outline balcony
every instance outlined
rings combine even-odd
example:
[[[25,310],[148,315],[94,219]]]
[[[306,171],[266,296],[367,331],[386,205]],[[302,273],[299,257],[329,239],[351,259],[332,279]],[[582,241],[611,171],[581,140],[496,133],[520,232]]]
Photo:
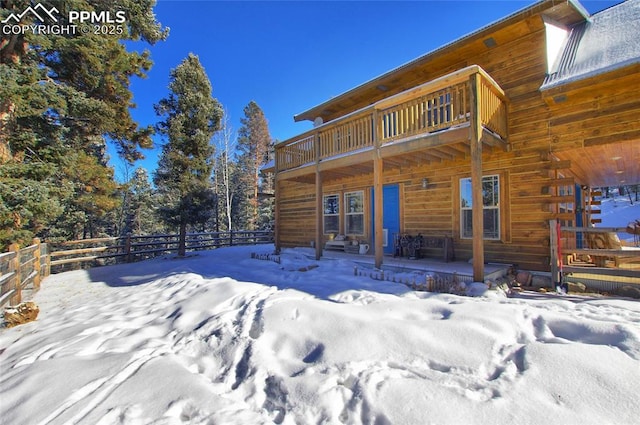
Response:
[[[378,150],[382,158],[391,160],[402,155],[423,161],[453,159],[467,155],[472,134],[470,130],[475,116],[482,130],[481,140],[485,145],[506,147],[507,133],[507,100],[502,89],[482,68],[473,65],[375,103],[369,106],[322,125],[277,145],[275,167],[281,178],[294,178],[314,173],[317,165],[323,171],[353,166],[373,159],[372,151]]]

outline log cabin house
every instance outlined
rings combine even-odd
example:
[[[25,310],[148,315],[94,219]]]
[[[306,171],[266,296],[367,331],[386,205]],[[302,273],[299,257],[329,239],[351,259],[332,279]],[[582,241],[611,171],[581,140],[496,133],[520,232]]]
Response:
[[[378,268],[385,254],[393,254],[393,234],[419,234],[453,241],[456,259],[472,259],[474,279],[483,280],[485,262],[516,263],[523,269],[550,271],[550,219],[581,225],[597,222],[598,202],[593,199],[593,187],[640,183],[640,0],[629,0],[590,16],[577,0],[543,0],[294,116],[295,121],[312,120],[315,128],[276,145],[275,163],[276,183],[276,248],[314,245],[317,258],[335,234],[370,244]],[[438,251],[425,247],[425,255],[438,255]]]

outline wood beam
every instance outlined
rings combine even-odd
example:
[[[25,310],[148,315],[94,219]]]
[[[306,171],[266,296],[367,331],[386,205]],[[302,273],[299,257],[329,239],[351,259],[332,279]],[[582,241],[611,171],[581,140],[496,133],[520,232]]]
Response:
[[[333,158],[324,159],[319,162],[320,169],[323,171],[344,167],[349,167],[353,165],[365,162],[370,160],[371,156],[371,149],[367,150],[363,149],[362,151],[355,152]]]
[[[483,133],[482,138],[483,142],[488,146],[494,147],[498,147],[503,149],[503,151],[509,151],[510,148],[507,142],[498,136],[487,129],[483,129]]]
[[[320,145],[316,139],[315,147],[315,156],[316,160],[315,169],[315,181],[316,203],[316,214],[315,249],[315,259],[319,261],[322,255],[323,243],[323,199],[322,174],[320,166]]]
[[[274,239],[275,253],[276,255],[280,254],[281,248],[279,226],[280,228],[280,203],[279,196],[280,192],[279,185],[279,179],[275,178],[274,181],[274,190],[275,194],[274,205],[274,224],[275,222],[274,231]]]
[[[376,123],[376,128],[374,132],[374,145],[375,147],[373,161],[374,183],[374,208],[375,212],[374,225],[374,238],[375,242],[374,247],[375,261],[375,265],[378,269],[382,266],[383,258],[383,186],[383,162],[380,150],[380,137],[382,130]],[[374,113],[374,122],[379,122],[377,109]]]
[[[427,148],[432,148],[440,146],[454,144],[462,141],[467,140],[469,132],[469,123],[464,123],[459,128],[446,130],[442,132],[421,134],[417,136],[413,136],[391,142],[386,144],[381,147],[381,154],[383,158],[418,151],[427,151]]]
[[[316,221],[315,244],[315,254],[316,260],[320,259],[322,255],[322,251],[323,221],[323,201],[322,194],[323,196],[322,183],[322,176],[320,171],[317,167],[316,172],[316,180],[315,184],[316,194]]]
[[[379,153],[376,153],[373,160],[374,166],[374,209],[375,213],[374,222],[374,235],[375,245],[374,249],[375,257],[375,267],[380,268],[383,261],[383,189],[383,161],[380,157]]]
[[[309,165],[300,167],[291,170],[281,171],[276,174],[276,180],[292,180],[301,181],[307,179],[309,179],[310,184],[314,184],[314,180],[313,176],[314,172],[313,164]]]
[[[472,203],[472,231],[473,273],[474,281],[480,282],[484,282],[484,240],[482,182],[483,173],[482,160],[482,134],[483,130],[481,120],[481,112],[478,106],[481,104],[480,93],[480,74],[475,74],[470,77],[471,93],[471,114],[470,137],[471,165]]]

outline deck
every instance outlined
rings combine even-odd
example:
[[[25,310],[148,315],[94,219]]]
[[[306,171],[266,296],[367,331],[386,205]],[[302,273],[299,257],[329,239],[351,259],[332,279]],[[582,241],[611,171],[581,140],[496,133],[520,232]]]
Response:
[[[482,142],[490,148],[496,146],[507,148],[507,99],[502,89],[487,73],[477,66],[470,66],[377,102],[371,105],[319,126],[305,133],[276,145],[275,168],[279,179],[312,179],[316,170],[327,174],[336,173],[341,177],[350,172],[356,173],[371,172],[374,151],[388,164],[411,161],[420,162],[440,161],[469,156],[470,152],[469,140],[471,122],[476,111],[483,133]]]

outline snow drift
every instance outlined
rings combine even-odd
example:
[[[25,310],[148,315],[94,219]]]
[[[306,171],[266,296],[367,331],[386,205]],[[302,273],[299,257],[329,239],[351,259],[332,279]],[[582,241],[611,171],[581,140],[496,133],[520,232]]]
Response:
[[[39,320],[19,327],[0,330],[0,422],[10,424],[411,424],[561,423],[568,424],[637,423],[637,397],[640,379],[640,304],[632,300],[527,294],[512,298],[492,292],[476,298],[412,291],[405,286],[353,276],[353,265],[347,260],[312,261],[296,250],[284,251],[281,264],[249,258],[251,252],[271,253],[271,246],[218,249],[183,260],[165,259],[54,275],[45,280],[35,299],[41,310]]]

